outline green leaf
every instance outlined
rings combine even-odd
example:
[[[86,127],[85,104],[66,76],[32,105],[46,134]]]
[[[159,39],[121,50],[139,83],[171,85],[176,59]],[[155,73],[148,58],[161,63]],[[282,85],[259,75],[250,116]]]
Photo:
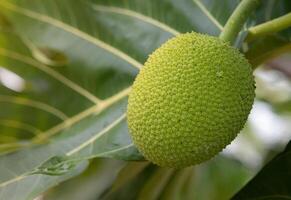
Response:
[[[291,28],[281,31],[281,32],[263,37],[258,38],[253,41],[247,41],[248,49],[247,47],[245,52],[246,56],[250,61],[253,66],[256,67],[264,62],[281,54],[290,51],[291,47]],[[275,0],[268,0],[263,2],[253,17],[253,20],[258,24],[266,22],[289,13],[291,10],[291,5],[290,1],[286,0],[277,1]]]
[[[79,165],[73,170],[69,173],[62,176],[54,176],[34,175],[23,174],[15,177],[14,178],[0,184],[0,194],[1,199],[33,199],[37,196],[43,192],[47,190],[47,188],[52,187],[63,181],[71,178],[79,174],[86,168],[87,164],[88,163],[84,162]],[[4,165],[1,169],[2,171],[3,167],[8,176],[14,173],[14,171],[10,170],[11,166],[8,168]],[[27,166],[22,166],[22,169],[26,167]],[[2,174],[1,181],[3,177]]]
[[[66,157],[59,157],[51,159],[46,162],[47,158],[57,155],[63,155],[70,156],[76,154],[78,155],[78,160],[84,157],[88,159],[88,153],[92,157],[104,156],[115,157],[115,155],[119,158],[130,159],[128,158],[136,159],[137,151],[131,144],[130,138],[127,133],[127,126],[125,122],[118,124],[120,120],[116,120],[124,111],[121,106],[121,104],[125,105],[126,101],[122,101],[122,102],[97,115],[86,118],[65,131],[51,143],[37,147],[25,150],[0,158],[0,175],[1,179],[0,188],[0,193],[6,198],[5,194],[9,195],[8,191],[13,191],[15,187],[27,187],[28,181],[36,181],[40,176],[28,175],[32,173],[41,173],[53,175],[59,175],[65,173],[65,175],[71,174],[70,170],[76,163]],[[39,185],[47,187],[51,185],[45,185],[47,179],[40,179],[41,184],[32,186],[21,195],[23,197],[31,195],[31,192],[38,191]],[[63,180],[63,175],[54,179],[56,181]],[[107,127],[113,127],[117,125],[120,126],[115,129],[111,129]],[[127,151],[123,155],[119,150]],[[18,200],[20,196],[14,197]],[[21,167],[17,163],[22,163]],[[40,177],[46,177],[44,174]]]
[[[0,3],[2,13],[11,24],[11,28],[3,27],[0,37],[1,46],[0,57],[1,66],[15,73],[25,81],[25,90],[16,93],[7,88],[1,89],[1,104],[4,109],[0,117],[7,122],[1,128],[12,140],[3,142],[5,151],[17,148],[27,148],[16,153],[3,156],[0,160],[0,194],[2,198],[19,199],[27,198],[51,186],[47,184],[46,179],[54,180],[53,184],[57,183],[65,177],[75,173],[60,168],[71,159],[81,160],[96,157],[112,157],[128,160],[142,159],[140,155],[132,144],[129,137],[125,119],[126,99],[131,84],[140,67],[150,53],[168,39],[178,33],[193,30],[218,36],[221,28],[216,21],[224,23],[231,11],[226,12],[222,19],[216,20],[212,15],[221,16],[214,10],[208,12],[203,2],[185,0],[178,5],[173,1],[164,1],[159,5],[154,1],[150,1],[143,5],[136,1],[131,1],[127,4],[117,1],[74,1],[74,5],[69,0],[47,0],[41,1],[11,0]],[[34,127],[38,132],[28,132],[26,137],[22,137],[23,133],[23,126],[13,127],[8,127],[7,120]],[[38,173],[53,174],[65,174],[61,176],[49,177],[45,175],[27,175],[37,171]],[[23,190],[22,195],[9,196],[17,187]],[[31,186],[29,181],[39,180],[38,184]],[[59,167],[55,165],[56,159],[47,160],[52,157],[57,159]],[[49,140],[49,144],[35,145],[35,143],[46,143]],[[206,23],[200,24],[202,18]],[[205,2],[210,6],[212,2]],[[65,160],[60,156],[65,155]],[[22,166],[17,165],[22,162]]]
[[[103,195],[100,199],[105,200],[120,200],[125,199],[132,200],[140,198],[141,199],[179,199],[220,200],[229,199],[236,191],[242,187],[251,176],[248,169],[238,162],[234,160],[221,156],[217,156],[217,157],[200,165],[173,171],[165,168],[161,168],[152,164],[146,165],[146,163],[129,163],[120,173],[111,189]]]
[[[223,0],[219,2],[214,0],[181,0],[178,5],[176,0],[147,1],[131,0],[126,1],[114,0],[77,0],[73,3],[69,0],[9,0],[0,2],[1,11],[0,22],[1,29],[0,36],[0,66],[18,75],[24,81],[23,90],[15,91],[0,84],[1,123],[0,150],[5,153],[19,149],[16,153],[0,156],[0,197],[6,199],[32,199],[50,187],[79,173],[85,168],[86,161],[79,163],[73,162],[98,157],[109,157],[127,160],[139,160],[143,159],[132,143],[128,133],[125,114],[128,94],[133,81],[136,75],[149,54],[167,40],[179,33],[193,31],[218,36],[223,26],[237,4],[238,0]],[[144,191],[154,189],[149,186]],[[13,194],[18,188],[21,192]],[[62,176],[49,176],[45,174],[58,175]],[[28,175],[37,172],[42,174]],[[69,162],[70,166],[63,166]]]
[[[189,179],[193,174],[195,170],[194,171],[193,167],[189,167],[182,170],[177,171],[171,179],[167,186],[164,190],[161,196],[161,199],[164,200],[176,200],[185,199],[185,186],[187,187],[186,183],[187,184]]]
[[[150,163],[148,162],[134,162],[132,163],[128,163],[119,173],[115,181],[110,190],[110,191],[107,192],[104,198],[105,198],[111,195],[116,192],[127,184],[139,175],[145,168],[149,166]]]
[[[291,2],[287,0],[279,0],[281,1],[273,0],[268,0],[264,1],[258,9],[257,8],[256,14],[254,17],[257,22],[258,23],[262,23],[273,19],[284,15],[289,13],[291,9]]]
[[[98,146],[94,149],[95,135],[101,132],[106,133],[103,129],[108,130],[108,125],[117,118],[123,115],[126,104],[126,99],[120,100],[126,96],[128,89],[119,93],[106,101],[102,101],[103,104],[99,104],[92,106],[76,115],[67,118],[59,124],[36,136],[33,141],[42,141],[57,133],[62,132],[61,135],[53,139],[51,143],[44,145],[21,151],[17,153],[4,156],[0,158],[1,168],[0,177],[0,193],[4,199],[19,199],[28,198],[32,196],[36,196],[50,187],[58,183],[79,173],[85,168],[78,167],[63,176],[55,177],[50,177],[43,175],[31,175],[42,162],[53,156],[62,155],[71,151],[82,150],[85,146],[93,149],[103,156],[113,156],[115,153],[119,158],[124,155],[115,150],[121,147],[124,153],[125,159],[129,159],[130,155],[134,155],[134,153],[130,153],[130,149],[137,153],[135,148],[122,148],[131,143],[127,131],[127,127],[124,121],[120,126],[120,130],[111,130],[112,135],[104,137],[99,141]],[[28,104],[35,108],[49,108],[43,103],[36,104],[36,100],[33,100],[22,97],[5,96],[8,104],[12,97],[18,104],[23,106]],[[25,61],[29,60],[30,62],[26,63],[25,67],[33,65],[39,64],[27,55]],[[23,188],[23,192],[11,196],[15,188]],[[11,45],[5,48],[11,48],[19,40],[12,40]],[[52,174],[52,170],[50,171],[38,171],[38,173]],[[13,66],[9,61],[1,60],[8,66]],[[41,109],[47,114],[52,114],[46,111],[52,109]],[[126,134],[125,137],[119,135],[119,133]],[[31,182],[37,182],[38,184],[32,185]],[[118,101],[117,105],[111,106]],[[11,55],[19,55],[15,53]],[[41,75],[38,71],[39,77]],[[40,64],[40,66],[45,66]]]
[[[171,176],[175,173],[175,169],[158,168],[152,175],[145,183],[141,191],[139,192],[138,199],[143,200],[150,200],[159,199],[160,196],[166,186],[171,179]]]
[[[285,39],[278,36],[267,36],[256,40],[252,42],[252,48],[249,49],[245,54],[245,55],[253,66],[257,66],[270,59],[290,50],[291,48],[291,41]]]
[[[9,118],[10,121],[24,121],[28,124],[33,124],[41,129],[40,134],[31,134],[31,141],[25,141],[26,146],[31,146],[31,142],[36,143],[51,140],[50,144],[35,147],[0,158],[1,167],[0,180],[0,195],[5,199],[21,199],[36,195],[68,177],[72,177],[77,169],[58,177],[50,177],[42,175],[27,176],[36,171],[37,167],[50,157],[62,155],[68,153],[88,157],[104,156],[126,159],[136,159],[139,154],[131,143],[124,118],[126,99],[124,99],[130,90],[126,89],[120,93],[115,93],[112,97],[102,100],[96,97],[96,86],[110,93],[102,92],[103,96],[111,96],[110,88],[117,92],[131,82],[137,71],[134,67],[129,66],[130,71],[124,72],[126,67],[120,68],[122,72],[108,68],[108,64],[102,63],[93,70],[87,60],[91,55],[73,55],[65,53],[70,61],[64,68],[51,68],[40,62],[32,58],[35,51],[31,46],[38,47],[24,36],[18,37],[16,33],[3,32],[1,36],[1,66],[18,74],[33,88],[26,88],[24,92],[17,94],[12,94],[6,88],[1,103],[4,108],[3,119]],[[87,37],[82,32],[81,37],[85,37],[78,41],[63,36],[61,40],[69,42],[74,41],[78,47],[84,45],[84,49],[99,44],[93,37]],[[50,174],[60,173],[58,168],[52,170],[54,160],[50,160],[36,172]],[[97,74],[93,71],[99,72],[100,76],[95,79],[94,83],[89,86],[83,84],[88,82],[89,74]],[[117,64],[115,59],[108,59],[109,66],[115,63],[121,67],[123,60]],[[23,192],[19,194],[11,195],[15,188],[22,188]],[[21,132],[18,128],[12,132],[18,139]],[[74,81],[70,76],[74,69],[78,69]],[[95,63],[100,63],[101,56],[93,56]],[[91,71],[80,69],[80,63]],[[50,138],[56,134],[61,135],[56,138]],[[33,113],[33,115],[27,117],[27,113]],[[58,113],[64,113],[62,119]],[[36,180],[39,184],[31,185]],[[99,54],[93,50],[93,55]],[[85,80],[79,74],[87,77]],[[114,125],[109,125],[119,119]],[[11,112],[16,109],[20,110],[16,112]],[[67,99],[72,99],[69,104]],[[50,165],[49,171],[46,165]],[[114,108],[111,106],[118,103]],[[113,133],[109,136],[107,132]],[[102,133],[102,137],[97,134]],[[21,167],[17,163],[22,163]],[[11,134],[10,131],[4,131]],[[92,156],[94,151],[96,155]],[[108,48],[116,53],[116,51]]]
[[[291,149],[291,143],[289,143],[284,151],[278,155],[263,168],[247,185],[232,198],[234,200],[239,200],[241,199],[246,200],[257,199],[276,200],[291,199],[291,193],[290,189],[291,185],[291,178],[290,180],[291,172],[291,159],[290,155]]]
[[[94,159],[90,164],[90,166],[83,173],[78,176],[73,178],[70,180],[66,181],[55,187],[50,190],[43,195],[43,200],[67,200],[65,199],[74,200],[81,200],[79,199],[85,200],[100,199],[103,193],[108,190],[114,181],[121,168],[124,167],[125,163],[121,161],[117,160],[109,159]]]
[[[132,200],[137,199],[137,196],[140,191],[143,188],[144,184],[151,176],[157,168],[158,167],[148,162],[130,162],[120,171],[114,183],[111,188],[100,197],[100,199],[105,200],[111,200],[125,199]]]

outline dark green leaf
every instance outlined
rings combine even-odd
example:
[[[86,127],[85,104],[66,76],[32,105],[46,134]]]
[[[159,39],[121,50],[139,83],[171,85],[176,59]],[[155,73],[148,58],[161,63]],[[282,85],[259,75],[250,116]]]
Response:
[[[289,143],[284,151],[278,155],[263,168],[247,185],[232,198],[234,200],[252,200],[259,199],[272,200],[276,200],[291,199],[291,158],[290,154],[291,152],[291,143]]]
[[[283,38],[281,37],[276,36],[272,35],[274,36],[268,36],[261,38],[258,39],[252,42],[251,47],[245,54],[248,59],[253,66],[255,67],[270,59],[275,57],[291,49],[291,41]]]

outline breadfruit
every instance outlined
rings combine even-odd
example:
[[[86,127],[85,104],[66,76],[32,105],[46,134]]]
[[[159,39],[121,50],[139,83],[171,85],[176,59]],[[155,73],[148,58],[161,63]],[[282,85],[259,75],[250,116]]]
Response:
[[[236,49],[218,38],[193,32],[179,35],[169,40],[151,54],[135,80],[128,99],[127,118],[129,130],[134,143],[145,158],[159,166],[177,168],[198,164],[211,158],[221,151],[235,138],[244,125],[251,110],[255,95],[254,91],[255,85],[251,66],[241,53]]]

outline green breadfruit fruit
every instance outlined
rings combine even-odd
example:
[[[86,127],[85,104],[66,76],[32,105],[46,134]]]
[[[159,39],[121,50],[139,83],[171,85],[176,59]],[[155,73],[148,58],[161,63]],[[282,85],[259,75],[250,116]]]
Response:
[[[229,144],[243,127],[251,110],[255,95],[254,90],[254,78],[252,74],[252,67],[240,52],[218,38],[196,33],[186,33],[171,39],[155,51],[150,56],[134,82],[129,98],[127,116],[129,129],[134,143],[144,156],[150,161],[161,166],[179,168],[200,163],[213,157]]]

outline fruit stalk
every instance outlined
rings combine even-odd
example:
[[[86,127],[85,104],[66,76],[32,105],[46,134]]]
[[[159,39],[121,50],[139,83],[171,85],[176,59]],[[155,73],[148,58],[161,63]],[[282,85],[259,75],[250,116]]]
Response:
[[[228,20],[224,28],[219,37],[220,37],[221,40],[228,42],[230,42],[232,45],[245,22],[248,18],[249,16],[255,9],[259,4],[261,0],[243,0],[237,7]]]
[[[258,37],[281,31],[291,26],[291,13],[285,15],[272,20],[258,25],[250,28],[249,30],[249,34],[247,38],[248,41],[250,41]]]

